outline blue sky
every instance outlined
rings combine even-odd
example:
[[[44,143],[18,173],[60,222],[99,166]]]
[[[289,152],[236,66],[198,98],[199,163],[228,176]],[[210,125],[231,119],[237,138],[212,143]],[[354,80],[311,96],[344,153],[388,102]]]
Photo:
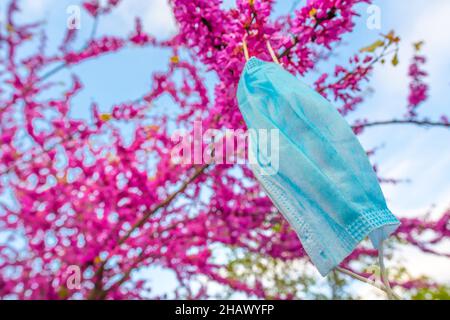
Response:
[[[366,26],[366,4],[358,7],[361,14],[354,32],[345,37],[345,46],[335,53],[334,62],[344,61],[353,53],[375,40],[380,32],[386,33],[393,28],[401,38],[399,67],[378,66],[369,85],[376,91],[350,119],[361,117],[383,120],[402,116],[405,112],[408,90],[407,68],[413,53],[411,43],[420,40],[426,41],[422,52],[430,59],[426,67],[430,75],[427,80],[431,87],[430,98],[421,109],[421,114],[436,118],[442,114],[450,114],[450,41],[447,34],[450,29],[450,2],[446,0],[380,0],[375,2],[381,9],[381,30],[369,30]],[[388,178],[411,179],[409,183],[392,186],[382,185],[391,210],[399,216],[415,216],[424,214],[434,204],[433,216],[437,215],[450,205],[450,129],[427,129],[405,126],[370,128],[360,138],[363,145],[368,149],[382,146],[374,158],[379,167],[381,176]],[[72,116],[78,118],[90,117],[88,111],[92,101],[96,101],[106,113],[114,103],[136,98],[148,89],[152,72],[166,69],[170,51],[150,48],[146,49],[131,49],[88,62],[74,69],[85,85],[84,91],[77,96],[71,111]],[[110,16],[101,21],[98,34],[126,34],[133,28],[135,15],[141,16],[146,30],[160,38],[168,38],[178,30],[166,0],[123,0],[123,4]],[[23,20],[46,18],[48,22],[49,38],[49,51],[57,45],[65,32],[68,5],[80,3],[75,0],[23,0]],[[394,253],[391,264],[402,262],[414,275],[425,274],[450,281],[450,262],[445,259],[425,255],[409,247]],[[169,290],[174,284],[173,276],[158,269],[146,272],[142,275],[157,279],[155,285],[160,291]],[[86,39],[91,31],[92,19],[83,13],[81,32]],[[277,4],[277,13],[288,12],[294,1],[280,0]],[[55,79],[67,79],[68,70],[58,75]],[[0,9],[3,16],[5,1],[1,1]],[[225,6],[230,6],[234,1],[225,1]],[[450,252],[449,245],[442,249]],[[82,46],[82,40],[77,45]],[[212,76],[209,81],[213,84]]]

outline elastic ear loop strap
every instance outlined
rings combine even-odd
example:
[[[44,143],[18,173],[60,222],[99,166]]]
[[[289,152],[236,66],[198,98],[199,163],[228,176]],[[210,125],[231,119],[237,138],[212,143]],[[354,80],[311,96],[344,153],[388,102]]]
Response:
[[[385,292],[390,300],[394,299],[399,300],[403,299],[395,293],[392,289],[388,280],[384,264],[384,260],[383,243],[381,243],[378,257],[379,261],[380,271],[380,277],[384,285],[379,285],[379,284],[371,280],[357,274],[349,270],[339,267],[335,267],[336,270],[353,278],[371,285],[376,288]]]
[[[388,277],[384,263],[384,257],[383,242],[381,242],[379,250],[379,255],[378,255],[380,270],[380,275],[381,279],[385,286],[387,295],[389,299],[393,299],[397,298],[391,287],[389,282]]]
[[[280,64],[280,63],[271,45],[269,40],[266,40],[266,45],[270,55],[271,55],[272,59],[275,63]],[[247,35],[246,33],[242,40],[243,44],[243,49],[246,61],[248,61],[250,58],[247,43],[246,38],[247,40]]]
[[[247,34],[245,34],[245,36],[243,38],[242,43],[243,41],[243,45],[244,55],[247,62],[249,59],[249,54],[247,44],[246,38],[247,40]]]
[[[269,40],[266,40],[266,45],[271,56],[273,60],[276,64],[280,64],[280,63],[277,56],[274,51],[271,45]]]

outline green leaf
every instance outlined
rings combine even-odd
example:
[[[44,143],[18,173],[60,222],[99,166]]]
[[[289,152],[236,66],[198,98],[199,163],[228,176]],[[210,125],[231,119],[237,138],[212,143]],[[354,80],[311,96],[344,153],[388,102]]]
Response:
[[[69,292],[67,288],[62,286],[62,288],[61,286],[58,292],[58,295],[60,299],[65,299],[69,296]]]
[[[279,232],[281,231],[281,227],[282,227],[280,223],[276,223],[278,224],[274,224],[272,228],[273,231],[278,233]]]
[[[374,52],[377,48],[382,47],[385,45],[384,41],[380,40],[377,40],[372,44],[368,46],[361,49],[360,48],[360,52],[370,52],[370,53]]]
[[[450,300],[450,287],[444,286],[439,286],[441,287],[433,288],[426,288],[420,289],[417,293],[412,296],[412,300]]]
[[[424,43],[424,41],[420,41],[413,44],[413,45],[416,51],[420,51]]]
[[[392,60],[392,64],[394,67],[398,65],[399,61],[398,56],[398,54],[396,53],[393,58]]]

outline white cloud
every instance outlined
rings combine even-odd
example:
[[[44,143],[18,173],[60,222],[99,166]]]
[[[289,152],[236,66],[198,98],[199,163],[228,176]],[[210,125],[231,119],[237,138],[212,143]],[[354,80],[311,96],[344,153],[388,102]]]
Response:
[[[434,86],[438,86],[443,83],[447,88],[450,80],[447,70],[449,69],[444,66],[449,66],[450,41],[447,41],[446,31],[450,29],[450,19],[448,19],[450,12],[450,1],[428,1],[418,2],[414,5],[408,6],[398,1],[386,1],[382,7],[383,17],[383,27],[386,29],[393,29],[401,36],[400,59],[400,65],[396,67],[387,67],[375,73],[374,85],[378,88],[382,88],[388,92],[394,94],[401,94],[405,96],[408,82],[407,71],[408,66],[413,54],[412,42],[413,43],[424,39],[425,43],[422,53],[428,57],[428,62],[425,68],[430,74],[429,81]],[[389,16],[393,11],[399,14]],[[388,15],[388,19],[384,18]]]
[[[442,129],[429,130],[421,129],[411,128],[404,133],[407,135],[416,132],[412,137],[406,137],[403,145],[389,146],[389,150],[385,151],[390,155],[381,159],[380,174],[384,177],[400,179],[410,179],[411,182],[394,185],[383,185],[383,189],[388,199],[389,204],[395,212],[404,216],[415,216],[426,213],[432,204],[436,204],[436,214],[442,214],[450,205],[450,186],[448,182],[450,179],[450,153],[445,151],[448,144],[443,137],[450,138],[450,134],[446,131]]]
[[[56,0],[23,0],[19,2],[21,10],[22,10],[22,14],[32,17],[41,18],[43,14],[44,14],[50,9],[50,5]]]
[[[134,0],[127,0],[122,2],[109,18],[106,26],[109,30],[127,32],[134,27],[135,17],[141,17],[145,31],[159,38],[166,38],[176,33],[177,27],[175,19],[171,8],[167,0],[154,0],[150,1]]]
[[[167,2],[167,0],[154,0],[148,7],[146,12],[144,16],[145,20],[145,25],[148,29],[148,31],[153,33],[160,34],[160,33],[165,35],[170,34],[176,32],[176,26],[175,19],[173,15],[172,9]]]
[[[401,264],[407,267],[408,272],[410,272],[413,277],[418,277],[425,275],[441,283],[450,282],[450,259],[443,257],[430,254],[425,254],[417,249],[412,247],[405,247],[398,247],[398,251],[394,252],[395,256],[400,256]],[[399,261],[393,261],[390,265],[391,267],[398,266]],[[441,251],[445,253],[446,247],[438,251]]]
[[[444,65],[448,65],[448,57],[450,50],[450,42],[447,37],[447,31],[450,30],[450,19],[448,18],[450,13],[450,1],[427,1],[426,9],[414,22],[414,26],[411,33],[417,39],[424,39],[426,44],[424,51],[430,58],[429,64],[432,74],[440,75],[444,75],[448,78],[447,69],[441,67]]]

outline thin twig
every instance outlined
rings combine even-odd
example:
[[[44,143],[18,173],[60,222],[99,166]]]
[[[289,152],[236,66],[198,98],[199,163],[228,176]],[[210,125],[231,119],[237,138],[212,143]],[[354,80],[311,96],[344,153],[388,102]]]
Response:
[[[320,26],[322,22],[333,19],[336,15],[336,8],[332,7],[325,18],[316,18],[316,21],[314,26],[313,27],[313,31],[314,31]],[[280,59],[289,54],[292,49],[298,44],[299,40],[298,36],[294,36],[293,40],[292,45],[286,48],[278,57]],[[312,42],[315,42],[317,35],[314,33],[312,37]]]
[[[94,39],[96,35],[98,29],[99,21],[99,16],[95,16],[92,28],[89,39],[86,41],[84,45],[80,51],[81,52],[85,51],[89,46],[90,44]],[[61,63],[61,64],[50,70],[38,79],[37,82],[42,82],[46,80],[60,71],[64,69],[70,65],[66,62]]]
[[[450,123],[425,120],[406,119],[404,120],[398,119],[394,119],[392,120],[384,120],[358,124],[353,125],[354,128],[359,128],[363,127],[363,128],[379,126],[384,125],[415,125],[427,127],[439,127],[450,128]]]
[[[172,202],[179,194],[183,193],[190,184],[205,172],[205,170],[211,165],[207,164],[197,168],[192,176],[183,183],[174,193],[170,194],[167,198],[152,209],[148,210],[131,228],[124,236],[119,239],[117,243],[112,250],[118,247],[130,238],[131,234],[138,229],[153,215],[158,211],[172,203]],[[95,273],[93,278],[99,279],[102,275],[104,269],[106,265],[109,260],[105,259],[101,264]],[[102,296],[103,291],[99,291],[94,288],[90,295],[90,299],[95,299]]]
[[[158,210],[167,206],[180,194],[184,192],[186,188],[190,185],[190,183],[197,179],[209,166],[209,164],[197,168],[193,175],[183,183],[181,187],[175,192],[168,196],[164,201],[159,204],[153,209],[149,210],[141,219],[137,221],[125,235],[118,241],[117,246],[119,246],[125,242],[131,235],[134,231],[138,229]]]
[[[127,270],[122,274],[121,278],[107,288],[98,293],[97,299],[105,299],[109,293],[114,289],[118,288],[128,280],[132,272],[137,268],[138,268],[140,263],[146,260],[155,256],[154,254],[150,254],[144,255],[145,251],[143,247],[140,254],[135,258],[135,260]],[[193,218],[194,219],[181,220],[158,232],[158,234],[172,230],[176,228],[189,222],[195,221],[197,219]],[[151,235],[155,236],[155,233]]]

